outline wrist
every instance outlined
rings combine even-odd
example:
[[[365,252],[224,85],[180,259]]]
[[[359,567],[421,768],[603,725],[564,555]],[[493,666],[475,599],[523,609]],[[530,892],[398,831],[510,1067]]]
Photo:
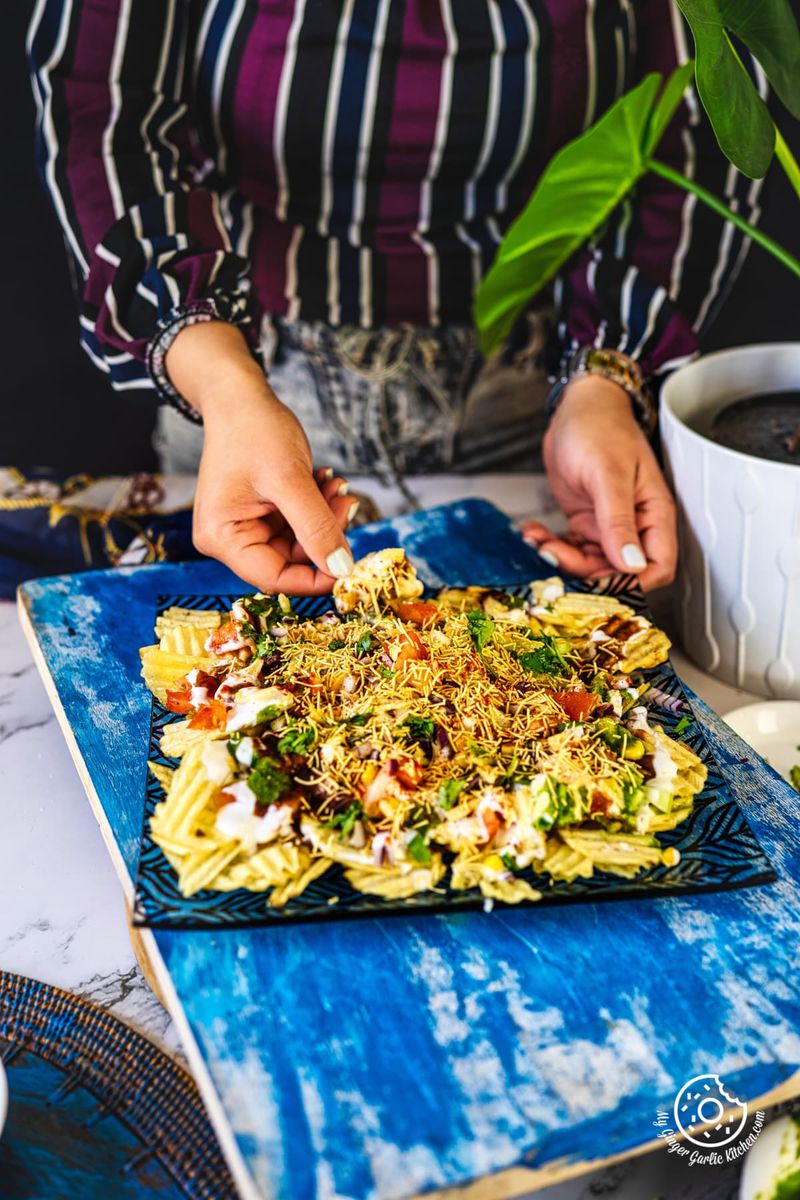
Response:
[[[613,419],[622,421],[629,420],[638,425],[629,394],[618,384],[613,381],[597,375],[584,374],[569,381],[564,388],[551,422],[551,426],[571,420],[576,414],[583,417],[607,415]]]
[[[272,395],[261,368],[252,356],[243,333],[235,326],[224,321],[213,320],[188,326],[179,332],[170,346],[165,357],[165,364],[170,380],[179,393],[205,420],[211,414],[228,406],[244,393],[260,392],[264,398]]]

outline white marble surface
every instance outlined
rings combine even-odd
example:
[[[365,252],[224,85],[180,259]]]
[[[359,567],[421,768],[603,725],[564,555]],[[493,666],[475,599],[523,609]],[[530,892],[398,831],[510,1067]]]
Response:
[[[0,602],[0,918],[0,967],[68,989],[114,1011],[170,1052],[181,1054],[173,1025],[141,975],[130,944],[122,892],[88,802],[18,624],[15,605]],[[537,1200],[587,1200],[592,1196],[612,1196],[619,1200],[726,1200],[736,1194],[735,1170],[690,1169],[659,1152],[537,1193]],[[417,490],[421,502],[428,504],[452,497],[454,492],[488,495],[517,518],[553,510],[539,480],[498,476],[457,482],[450,480],[446,489],[427,484]],[[750,698],[705,676],[676,654],[676,666],[693,688],[722,713]],[[393,497],[371,489],[386,516],[392,511]]]

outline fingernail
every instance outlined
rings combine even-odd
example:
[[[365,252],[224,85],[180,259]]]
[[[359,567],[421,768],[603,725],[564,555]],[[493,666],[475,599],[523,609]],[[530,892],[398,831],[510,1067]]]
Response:
[[[523,533],[522,536],[524,541],[529,545],[534,547],[538,547],[539,541],[535,536],[531,534],[527,534]]]
[[[329,573],[337,578],[349,575],[352,571],[354,567],[354,561],[350,553],[345,548],[341,547],[328,556],[326,562]]]
[[[350,508],[347,517],[347,525],[349,526],[354,519],[360,507],[360,500],[356,499]]]
[[[540,557],[547,563],[552,566],[557,568],[559,566],[559,562],[556,556],[549,551],[540,549],[538,552]]]
[[[641,570],[647,567],[647,561],[640,547],[634,543],[628,543],[623,546],[621,550],[621,557],[626,566],[636,570]]]
[[[349,484],[347,481],[343,481],[339,486],[336,493],[339,497],[345,495],[349,493]]]
[[[334,468],[329,466],[322,469],[320,473],[323,480],[328,481],[332,479],[334,475]]]

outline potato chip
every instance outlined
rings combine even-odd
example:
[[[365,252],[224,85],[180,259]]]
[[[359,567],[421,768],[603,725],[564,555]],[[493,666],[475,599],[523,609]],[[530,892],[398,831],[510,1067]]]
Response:
[[[459,855],[452,864],[450,886],[456,890],[468,890],[477,886],[486,898],[500,900],[505,903],[515,904],[525,900],[541,900],[542,893],[532,887],[526,880],[513,877],[506,869],[495,851],[488,851],[476,856]]]
[[[171,687],[189,671],[197,667],[207,671],[213,664],[214,660],[206,655],[187,655],[163,651],[159,645],[153,645],[141,649],[142,675],[148,688],[155,694],[163,704],[166,700],[166,690]]]
[[[160,748],[164,755],[170,757],[182,757],[191,747],[201,745],[209,739],[220,739],[227,736],[224,731],[217,730],[193,729],[189,728],[191,717],[172,722],[164,726],[161,736]]]
[[[153,761],[148,761],[148,767],[151,773],[158,782],[168,796],[175,770],[163,764]]]
[[[273,907],[281,907],[289,901],[302,893],[310,882],[324,874],[330,868],[331,863],[322,857],[311,861],[308,867],[273,890],[268,899],[269,905]]]
[[[356,868],[346,868],[345,874],[352,887],[361,892],[378,895],[387,898],[406,898],[419,892],[433,890],[445,873],[445,868],[440,855],[433,855],[430,863],[408,870],[401,866],[376,867],[360,869]]]
[[[624,642],[620,667],[626,673],[659,665],[667,660],[671,646],[671,642],[664,632],[650,625],[644,630]]]
[[[211,887],[224,868],[239,852],[239,844],[234,842],[214,849],[211,854],[198,852],[187,858],[179,874],[179,883],[182,894],[187,898],[206,887]]]
[[[155,628],[160,637],[159,649],[163,652],[169,654],[177,654],[204,658],[207,654],[205,644],[211,631],[207,626],[180,624],[176,624],[168,627]]]

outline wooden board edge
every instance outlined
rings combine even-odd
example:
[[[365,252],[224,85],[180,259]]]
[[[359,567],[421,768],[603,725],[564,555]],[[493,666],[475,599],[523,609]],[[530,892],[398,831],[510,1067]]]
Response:
[[[539,1167],[514,1166],[466,1184],[451,1186],[415,1194],[410,1200],[515,1200],[529,1192],[560,1184],[588,1173],[604,1169],[624,1161],[638,1157],[664,1147],[664,1140],[656,1137],[622,1152],[598,1158],[578,1162],[559,1159]],[[748,1113],[754,1113],[800,1097],[800,1070],[753,1101],[748,1101]],[[685,1140],[681,1135],[676,1140]]]
[[[134,886],[132,878],[114,837],[112,830],[66,714],[50,669],[39,642],[29,613],[27,598],[21,588],[17,591],[17,609],[21,627],[51,705],[86,794],[124,892],[127,904],[132,905],[134,897]]]
[[[152,930],[137,930],[139,945],[149,967],[146,976],[152,975],[158,985],[153,990],[174,1021],[194,1079],[219,1142],[225,1159],[242,1200],[264,1200],[247,1168],[207,1067],[157,945]],[[133,881],[114,838],[110,825],[65,712],[51,672],[40,645],[27,606],[27,598],[21,588],[18,592],[17,608],[21,627],[70,753],[123,889],[127,906],[132,905],[134,892]]]
[[[137,930],[152,972],[158,983],[156,994],[161,997],[174,1021],[195,1082],[241,1200],[266,1200],[264,1191],[260,1189],[247,1166],[209,1071],[161,954],[153,931],[145,928]]]

